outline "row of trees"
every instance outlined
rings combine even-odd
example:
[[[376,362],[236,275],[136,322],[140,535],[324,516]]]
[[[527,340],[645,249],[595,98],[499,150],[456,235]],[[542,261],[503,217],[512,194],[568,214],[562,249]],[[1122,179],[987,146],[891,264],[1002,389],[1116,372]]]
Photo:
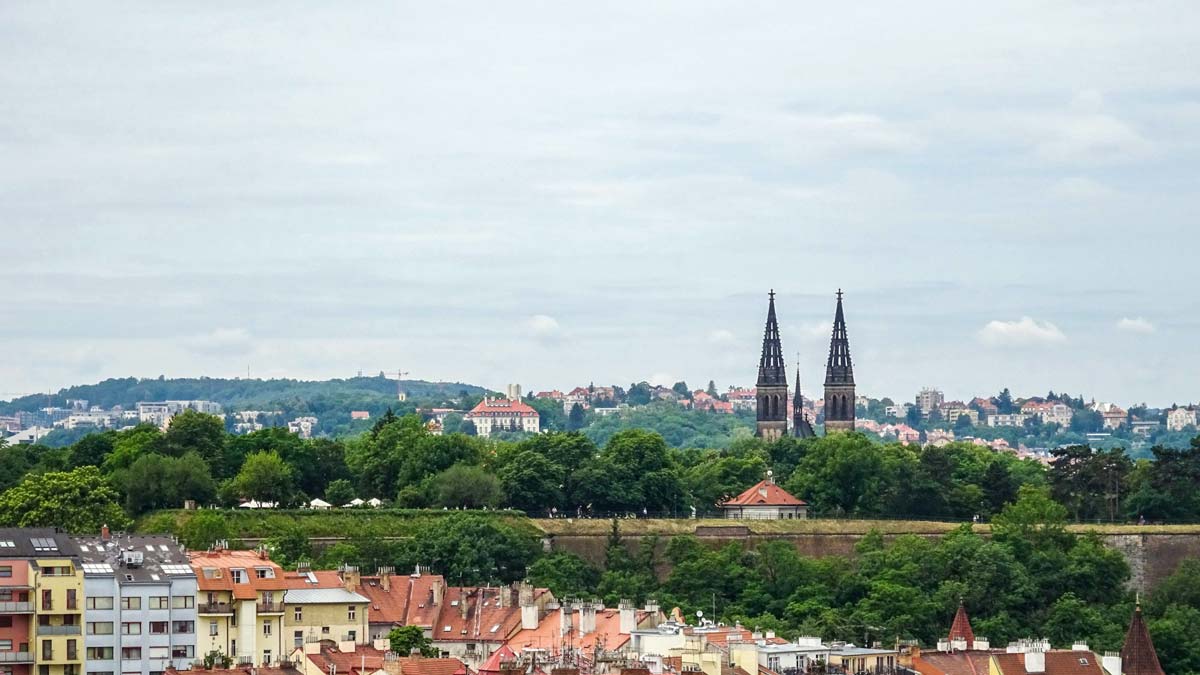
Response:
[[[432,435],[418,417],[384,414],[367,433],[346,440],[304,439],[277,427],[239,436],[227,434],[218,418],[188,410],[174,418],[165,432],[151,426],[93,434],[68,447],[55,449],[36,446],[0,447],[0,489],[35,489],[61,479],[58,474],[88,468],[87,479],[99,478],[131,517],[154,509],[179,507],[185,500],[232,505],[245,498],[294,507],[318,496],[335,505],[371,496],[411,508],[513,508],[535,515],[673,514],[678,516],[712,514],[719,502],[762,479],[770,468],[784,488],[807,501],[817,516],[964,519],[998,513],[1024,485],[1046,486],[1074,519],[1190,520],[1200,518],[1200,499],[1193,488],[1200,476],[1200,438],[1184,449],[1154,448],[1155,461],[1132,461],[1120,451],[1094,451],[1084,446],[1059,449],[1048,472],[1042,464],[966,443],[927,448],[875,442],[860,434],[838,434],[812,439],[785,438],[772,442],[741,436],[716,449],[675,448],[659,433],[636,428],[613,431],[601,444],[582,432],[554,432],[512,440],[483,439],[462,434]]]

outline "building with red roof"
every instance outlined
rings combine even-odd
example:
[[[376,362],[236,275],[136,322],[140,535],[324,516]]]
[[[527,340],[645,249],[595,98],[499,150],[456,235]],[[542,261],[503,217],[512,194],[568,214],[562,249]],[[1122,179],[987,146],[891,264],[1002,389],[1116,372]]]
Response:
[[[530,433],[540,433],[540,417],[536,410],[520,399],[498,398],[485,398],[465,416],[474,423],[478,437],[488,437],[495,431],[520,431]]]
[[[768,476],[757,484],[749,488],[739,495],[719,504],[728,519],[807,519],[807,504],[777,485],[770,471]]]
[[[1121,661],[1121,668],[1123,675],[1164,675],[1154,645],[1142,616],[1140,602],[1136,607],[1133,615],[1120,653]]]

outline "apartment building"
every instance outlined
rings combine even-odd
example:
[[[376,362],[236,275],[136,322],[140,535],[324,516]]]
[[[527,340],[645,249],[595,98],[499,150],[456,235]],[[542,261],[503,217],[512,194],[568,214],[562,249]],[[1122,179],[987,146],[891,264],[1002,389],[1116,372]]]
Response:
[[[308,642],[327,640],[367,644],[369,637],[368,598],[353,591],[353,587],[333,571],[311,571],[303,567],[294,572],[287,572],[270,560],[265,551],[234,551],[215,546],[212,550],[188,554],[197,580],[198,653],[200,657],[214,650],[244,664],[272,664],[285,660],[292,651]]]
[[[183,547],[170,536],[112,536],[105,527],[98,537],[74,537],[80,552],[84,579],[86,675],[159,675],[168,668],[186,669],[203,654],[197,654],[196,578]]]
[[[83,588],[78,550],[70,538],[49,528],[28,528],[24,529],[0,529],[0,675],[80,675],[84,656],[81,643]]]

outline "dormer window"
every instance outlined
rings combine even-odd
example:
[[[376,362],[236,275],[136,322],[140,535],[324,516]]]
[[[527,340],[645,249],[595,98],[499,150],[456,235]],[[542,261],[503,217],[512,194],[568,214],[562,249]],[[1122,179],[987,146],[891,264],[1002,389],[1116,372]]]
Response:
[[[240,568],[230,568],[230,575],[233,582],[238,584],[246,582],[245,574],[245,570]]]

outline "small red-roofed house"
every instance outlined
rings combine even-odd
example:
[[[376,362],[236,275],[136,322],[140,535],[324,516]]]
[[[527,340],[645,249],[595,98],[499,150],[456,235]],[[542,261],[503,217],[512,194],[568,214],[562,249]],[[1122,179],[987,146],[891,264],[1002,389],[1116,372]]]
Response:
[[[537,434],[540,430],[540,417],[536,410],[519,399],[495,398],[485,398],[465,416],[474,423],[478,436],[487,437],[495,431],[519,431]]]
[[[727,519],[807,519],[807,504],[777,485],[772,475],[768,475],[766,479],[751,487],[739,495],[720,503]]]

